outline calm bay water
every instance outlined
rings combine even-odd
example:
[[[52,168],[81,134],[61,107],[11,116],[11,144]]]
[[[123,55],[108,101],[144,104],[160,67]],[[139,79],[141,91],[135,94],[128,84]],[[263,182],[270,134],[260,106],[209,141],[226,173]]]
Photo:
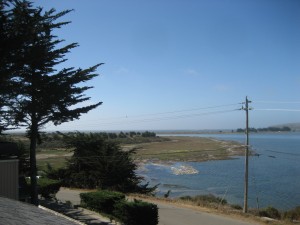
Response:
[[[293,208],[300,205],[300,133],[279,133],[257,134],[250,134],[250,142],[251,148],[260,156],[251,156],[249,159],[249,207],[255,208],[258,206],[261,208],[268,206],[272,206],[284,210]],[[157,195],[162,195],[171,189],[171,197],[177,197],[186,195],[213,194],[226,199],[229,203],[243,205],[244,179],[244,157],[236,157],[235,159],[229,160],[211,161],[198,163],[196,162],[178,162],[170,166],[153,164],[147,164],[143,170],[139,172],[149,181],[151,185],[160,184]],[[186,134],[184,135],[173,135],[177,136],[210,137],[223,140],[233,140],[241,143],[245,143],[245,134]],[[182,165],[191,166],[199,171],[199,174],[181,175],[176,175],[172,173],[171,166],[178,168]]]

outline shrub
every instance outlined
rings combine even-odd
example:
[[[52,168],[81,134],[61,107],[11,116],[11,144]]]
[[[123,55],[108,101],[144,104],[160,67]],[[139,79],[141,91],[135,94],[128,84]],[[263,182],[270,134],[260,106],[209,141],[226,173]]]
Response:
[[[267,217],[275,219],[280,219],[281,217],[280,213],[276,208],[272,207],[267,207],[267,208],[262,210],[262,211],[259,212],[259,216],[263,217]]]
[[[171,190],[168,190],[166,194],[164,194],[164,197],[167,198],[170,196]]]
[[[77,132],[79,133],[70,134],[65,136],[65,140],[68,147],[74,151],[73,155],[67,162],[67,169],[60,174],[64,176],[64,185],[71,187],[92,189],[93,188],[108,189],[125,193],[131,192],[146,193],[151,194],[155,189],[147,186],[149,185],[140,185],[143,181],[142,177],[136,174],[137,165],[134,160],[133,157],[136,152],[135,148],[124,152],[120,145],[114,141],[103,139],[102,135],[91,133],[89,134]]]
[[[192,197],[190,196],[183,196],[179,198],[182,200],[187,201],[192,201]]]
[[[243,209],[240,205],[236,204],[232,204],[234,205],[231,205],[231,208],[238,210],[242,210]]]
[[[297,206],[297,207],[284,213],[283,217],[285,218],[283,219],[287,219],[292,221],[295,220],[300,220],[300,206]]]
[[[219,204],[221,203],[223,205],[227,204],[227,203],[226,199],[223,199],[219,197],[217,197],[211,194],[207,194],[209,195],[198,195],[193,197],[189,196],[184,196],[179,198],[182,200],[194,202],[199,205],[215,203]]]
[[[135,200],[134,202],[130,202],[122,201],[116,204],[114,212],[114,216],[123,222],[124,225],[157,225],[158,223],[158,210],[157,205],[140,201]]]
[[[47,178],[39,178],[38,181],[38,192],[42,197],[46,198],[50,198],[58,192],[61,186],[61,181],[57,180],[55,180]]]
[[[207,194],[209,195],[204,195],[196,196],[196,200],[205,202],[210,203],[219,203],[217,204],[221,203],[223,205],[227,204],[227,200],[225,199],[223,199],[219,197],[217,197],[211,194]]]
[[[81,201],[81,205],[95,211],[100,212],[107,214],[112,214],[113,210],[114,210],[114,205],[118,202],[122,200],[125,200],[125,195],[121,193],[117,192],[108,191],[102,190],[102,191],[83,193],[80,194]]]

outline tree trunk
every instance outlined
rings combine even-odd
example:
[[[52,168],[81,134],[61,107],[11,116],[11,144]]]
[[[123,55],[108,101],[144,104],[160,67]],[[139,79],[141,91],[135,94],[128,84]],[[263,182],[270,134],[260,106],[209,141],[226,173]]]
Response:
[[[38,128],[36,119],[34,118],[32,121],[32,125],[30,131],[30,167],[31,187],[31,203],[37,206],[38,206],[39,202],[38,201],[37,179],[37,175],[36,158],[36,151],[38,132]]]

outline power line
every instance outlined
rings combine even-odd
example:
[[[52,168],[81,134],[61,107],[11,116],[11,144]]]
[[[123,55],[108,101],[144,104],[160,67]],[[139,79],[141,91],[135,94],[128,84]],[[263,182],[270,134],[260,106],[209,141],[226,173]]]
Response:
[[[255,103],[260,103],[269,104],[267,103],[276,104],[300,104],[300,101],[252,101]]]
[[[230,109],[232,110],[214,111],[201,113],[191,114],[176,115],[172,116],[148,118],[142,119],[131,120],[128,118],[123,118],[123,120],[110,122],[97,123],[90,124],[86,124],[83,126],[88,127],[102,126],[109,125],[130,124],[137,123],[153,122],[160,121],[178,119],[182,119],[195,117],[211,115],[218,114],[226,113],[236,111],[239,109]],[[72,125],[70,125],[67,127],[77,126],[76,124]]]
[[[172,114],[186,112],[194,111],[205,110],[219,108],[231,106],[235,106],[240,104],[242,103],[232,103],[230,104],[217,105],[211,106],[203,107],[187,109],[176,110],[172,111],[160,112],[146,114],[134,115],[127,115],[126,113],[126,116],[110,117],[94,120],[92,121],[105,120],[116,119],[133,118],[144,117],[160,115],[168,114]]]
[[[286,109],[282,108],[280,109],[255,109],[253,110],[260,111],[279,111],[294,112],[300,112],[300,109]]]
[[[220,108],[224,107],[233,106],[237,105],[239,103],[234,103],[236,104],[230,104],[220,105],[205,107],[191,109],[181,110],[165,112],[149,114],[142,115],[136,116],[134,117],[150,116],[157,115],[172,114],[184,112],[195,111],[199,111],[200,109],[200,111],[204,110]]]
[[[300,156],[300,154],[288,152],[284,152],[271,150],[264,150],[267,151],[281,154],[291,155],[296,156]]]

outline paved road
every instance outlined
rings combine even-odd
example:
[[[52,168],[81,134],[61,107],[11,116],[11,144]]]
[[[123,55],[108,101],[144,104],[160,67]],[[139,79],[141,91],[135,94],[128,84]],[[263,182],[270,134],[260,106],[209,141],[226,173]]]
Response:
[[[159,203],[158,205],[159,209],[159,225],[255,225],[255,223],[244,222],[236,219],[229,218],[224,216],[216,215],[186,208],[177,207],[172,205]]]
[[[169,204],[163,203],[154,203],[158,205],[159,211],[159,225],[260,225],[257,223],[246,222],[236,219],[230,218],[225,216],[217,215],[187,208],[180,207]],[[60,200],[64,202],[66,201],[70,201],[74,204],[79,204],[80,202],[79,193],[83,191],[65,189],[61,189],[57,194],[56,197]]]

